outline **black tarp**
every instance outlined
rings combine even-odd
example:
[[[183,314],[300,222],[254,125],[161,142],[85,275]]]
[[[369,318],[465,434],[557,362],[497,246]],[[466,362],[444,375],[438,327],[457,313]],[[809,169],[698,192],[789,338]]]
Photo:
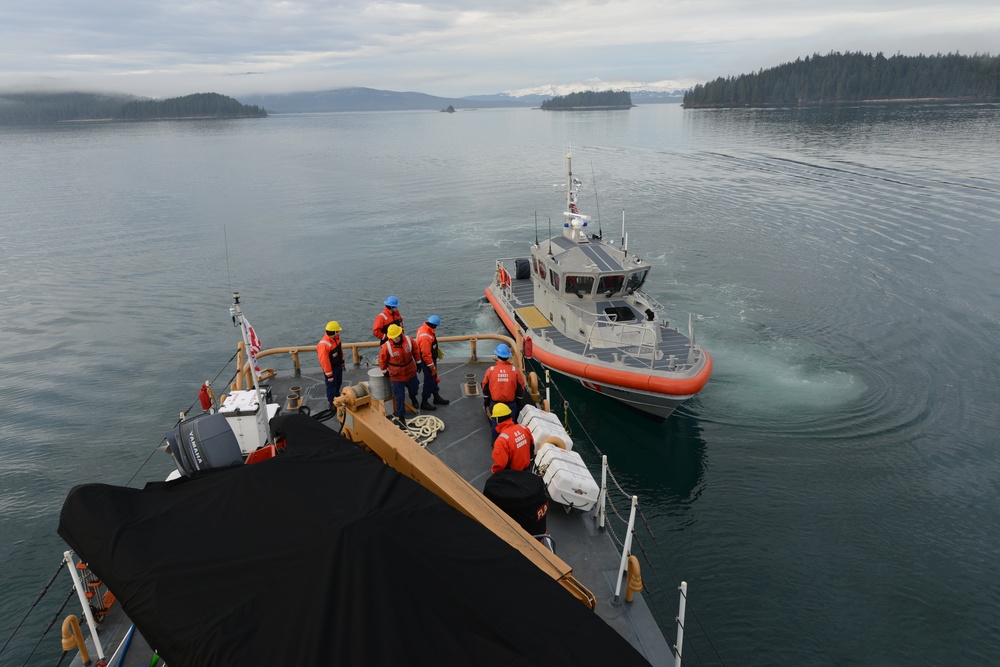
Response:
[[[496,536],[366,452],[307,417],[291,416],[275,419],[275,429],[285,432],[289,445],[282,455],[253,465],[200,473],[190,479],[148,484],[143,490],[98,484],[76,486],[69,494],[61,512],[59,534],[113,591],[140,632],[171,667],[225,665],[602,665],[648,664],[612,628]]]

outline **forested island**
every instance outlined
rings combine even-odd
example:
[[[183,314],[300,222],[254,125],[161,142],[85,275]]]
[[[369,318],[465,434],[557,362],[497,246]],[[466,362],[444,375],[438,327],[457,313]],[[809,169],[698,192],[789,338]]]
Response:
[[[117,121],[180,119],[211,119],[254,118],[267,117],[267,112],[263,108],[253,105],[245,105],[230,97],[215,93],[202,93],[161,100],[152,100],[129,95],[117,95],[75,92],[19,92],[15,93],[0,93],[0,124],[31,124],[74,121],[112,120]]]
[[[605,91],[585,91],[552,98],[541,103],[541,110],[591,110],[628,109],[633,106],[630,93],[626,91],[617,91],[607,90]]]
[[[929,100],[972,102],[1000,101],[1000,56],[981,55],[963,56],[958,54],[915,56],[851,53],[832,52],[824,56],[817,54],[756,73],[724,78],[696,86],[684,95],[684,108],[708,108],[797,106],[894,101]]]

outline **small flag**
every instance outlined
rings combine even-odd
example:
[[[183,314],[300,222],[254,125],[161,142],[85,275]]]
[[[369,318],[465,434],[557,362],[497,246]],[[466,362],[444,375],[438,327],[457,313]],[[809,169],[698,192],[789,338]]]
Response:
[[[243,322],[248,334],[249,346],[249,354],[252,361],[255,372],[259,374],[261,370],[257,361],[256,355],[261,351],[262,347],[260,340],[252,326],[249,323],[245,317],[243,317]]]

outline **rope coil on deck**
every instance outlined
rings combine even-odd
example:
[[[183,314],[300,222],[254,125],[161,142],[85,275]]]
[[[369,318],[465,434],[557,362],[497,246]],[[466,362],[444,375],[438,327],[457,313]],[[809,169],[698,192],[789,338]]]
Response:
[[[405,421],[406,429],[407,434],[421,446],[424,448],[437,437],[439,432],[445,430],[445,424],[441,419],[432,415],[420,415]]]

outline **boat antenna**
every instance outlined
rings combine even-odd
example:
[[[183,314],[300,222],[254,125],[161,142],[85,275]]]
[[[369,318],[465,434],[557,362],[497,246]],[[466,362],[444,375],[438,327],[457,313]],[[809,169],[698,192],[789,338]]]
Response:
[[[627,258],[627,236],[625,230],[625,208],[622,211],[622,242],[623,250],[625,254],[625,258]]]
[[[591,159],[592,175],[592,179],[594,184],[594,188],[596,208],[598,224],[599,227],[598,238],[601,239],[603,238],[601,227],[601,221],[599,205],[599,200],[597,190],[597,185],[596,176],[594,170],[593,162]]]
[[[548,244],[548,253],[550,257],[552,257],[551,240],[551,217],[549,217],[548,220],[548,231],[549,235]]]
[[[232,282],[229,262],[228,243],[228,239],[226,226],[224,223],[224,241],[225,251],[227,270],[227,276],[229,283],[230,293],[233,293],[232,286]]]
[[[535,242],[536,248],[539,244],[538,235],[537,214],[537,210],[534,214],[535,232]]]

